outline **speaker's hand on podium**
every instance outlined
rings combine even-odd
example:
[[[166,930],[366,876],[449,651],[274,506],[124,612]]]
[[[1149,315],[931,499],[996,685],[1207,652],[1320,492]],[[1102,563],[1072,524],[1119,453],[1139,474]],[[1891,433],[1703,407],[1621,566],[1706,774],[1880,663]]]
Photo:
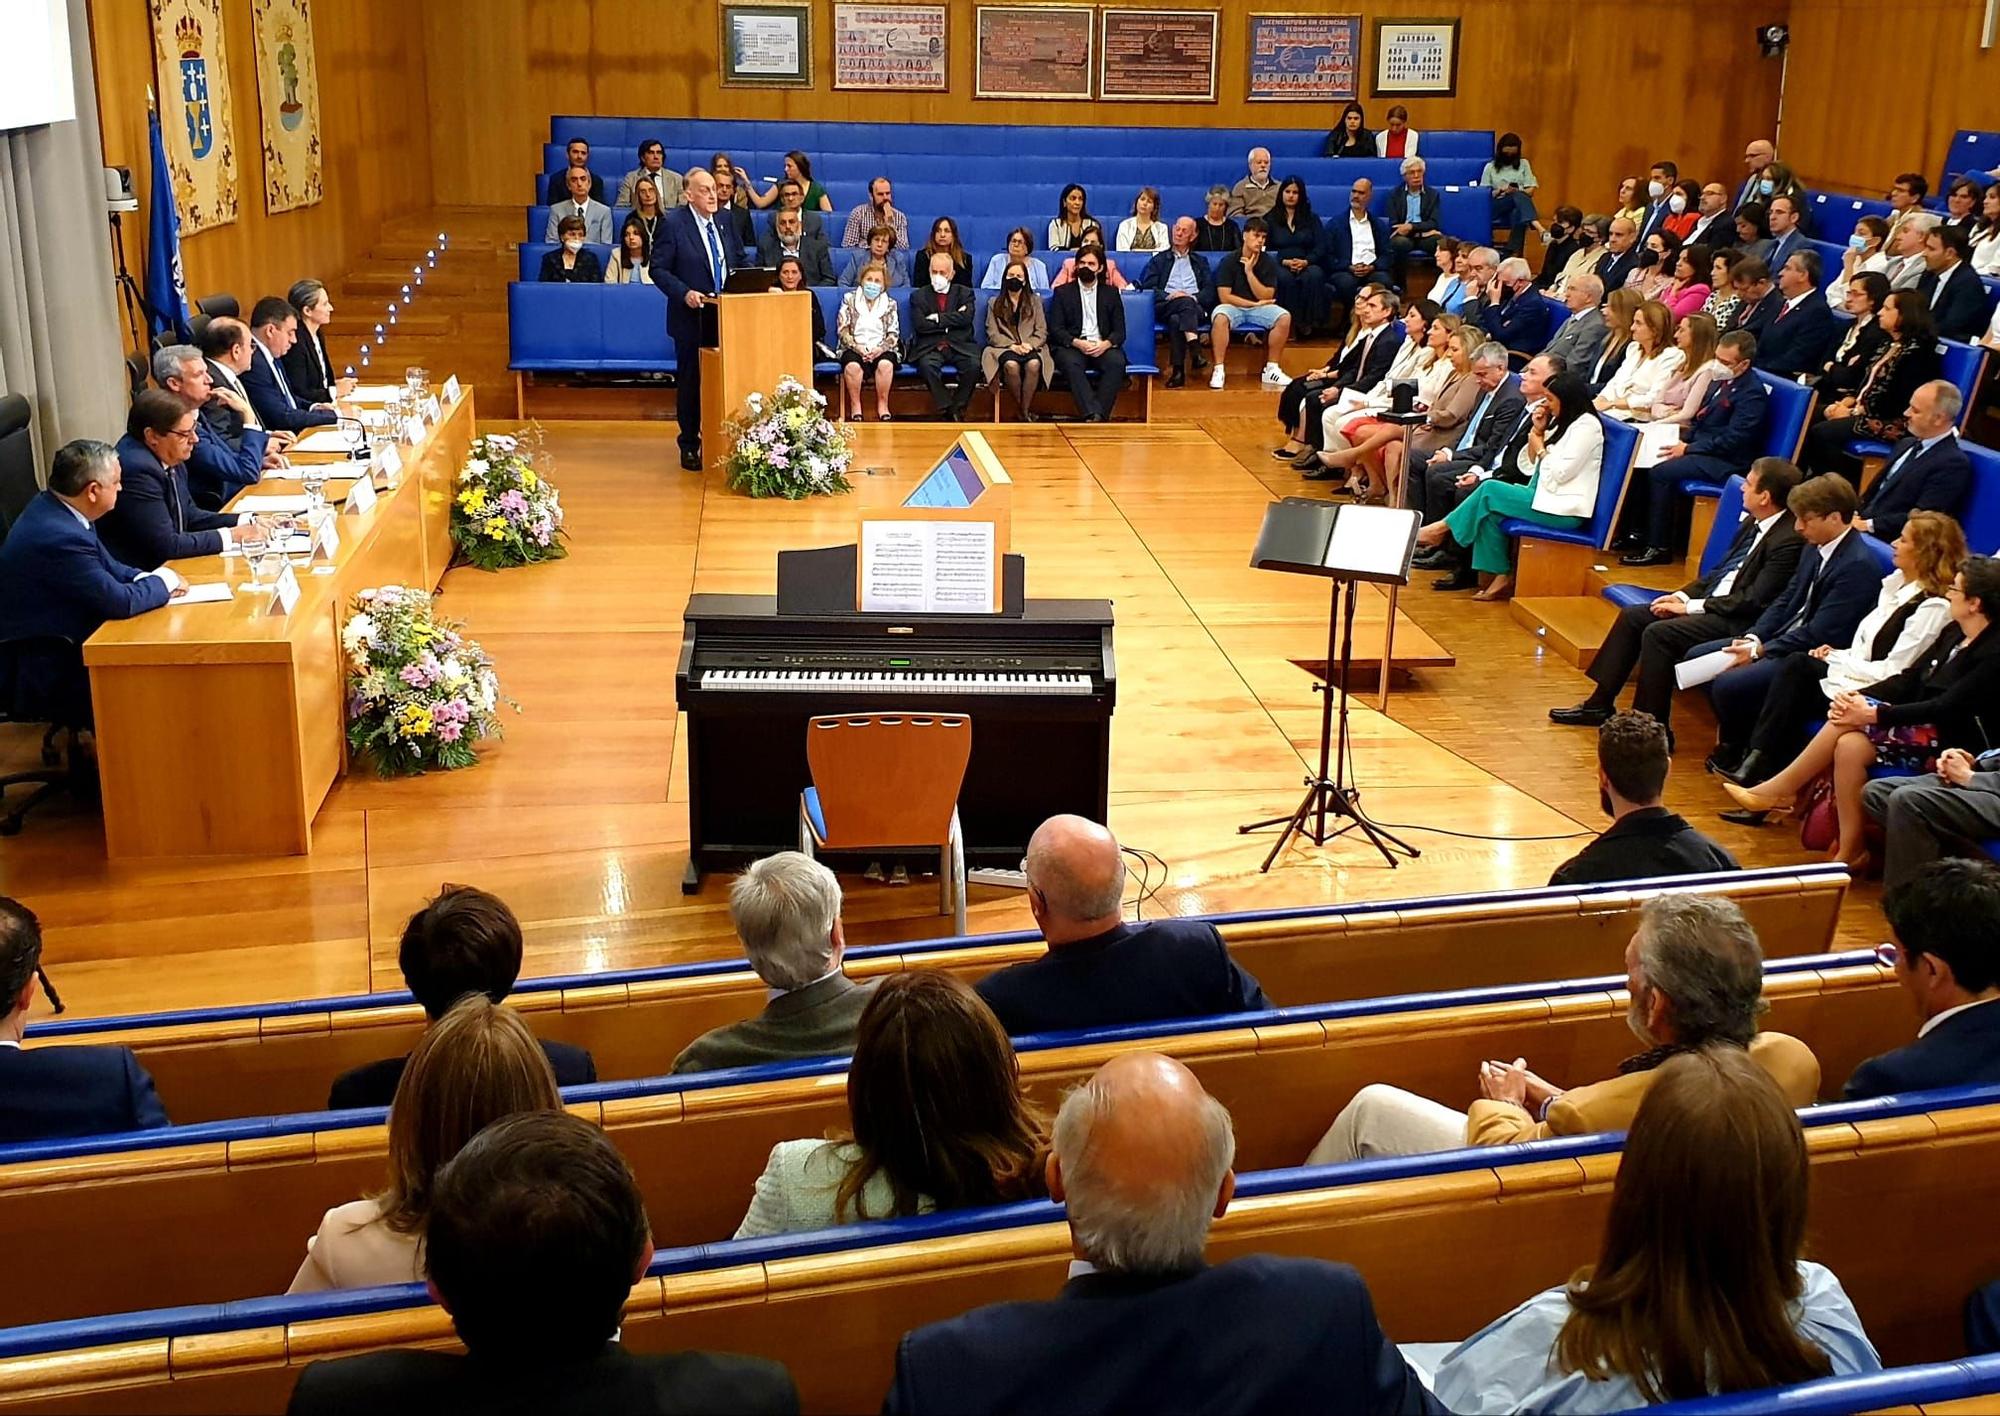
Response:
[[[694,289],[690,289],[684,298],[688,307],[696,310],[703,309],[709,297],[701,291]]]

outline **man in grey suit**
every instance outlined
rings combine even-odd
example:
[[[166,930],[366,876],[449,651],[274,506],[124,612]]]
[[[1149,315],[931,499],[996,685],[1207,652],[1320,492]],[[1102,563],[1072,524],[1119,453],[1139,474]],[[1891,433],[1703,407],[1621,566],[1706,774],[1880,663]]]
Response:
[[[772,991],[760,1015],[712,1030],[686,1046],[670,1069],[677,1074],[850,1053],[861,1014],[875,985],[857,985],[842,972],[844,945],[840,915],[842,894],[833,872],[798,852],[782,852],[752,864],[732,885],[729,911],[751,967]]]
[[[1564,368],[1587,370],[1593,366],[1607,338],[1607,327],[1601,308],[1605,295],[1603,282],[1597,275],[1585,273],[1571,278],[1566,287],[1564,301],[1571,314],[1559,327],[1542,352],[1560,358]]]
[[[832,287],[836,280],[825,235],[803,231],[800,213],[794,209],[777,212],[771,229],[760,238],[758,245],[758,261],[760,265],[775,268],[784,256],[793,255],[799,259],[807,285]]]
[[[2000,751],[1989,751],[1976,758],[1963,749],[1951,748],[1940,754],[1935,773],[1879,779],[1865,785],[1862,799],[1868,815],[1884,826],[1886,842],[1885,890],[1903,883],[1926,865],[1947,855],[1981,856],[1981,842],[2000,838]]]

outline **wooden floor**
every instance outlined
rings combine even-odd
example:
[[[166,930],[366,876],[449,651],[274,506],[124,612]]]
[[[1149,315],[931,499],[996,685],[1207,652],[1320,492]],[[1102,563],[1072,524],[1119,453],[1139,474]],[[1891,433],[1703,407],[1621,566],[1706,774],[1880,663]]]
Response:
[[[441,601],[491,653],[521,712],[474,770],[391,782],[357,774],[338,785],[321,813],[312,857],[108,864],[95,816],[65,806],[36,813],[20,838],[0,841],[0,889],[29,903],[45,922],[50,970],[75,1015],[391,989],[401,921],[444,881],[479,884],[508,898],[528,927],[530,974],[643,966],[733,953],[720,881],[684,899],[685,787],[672,680],[690,591],[770,591],[776,550],[852,539],[854,502],[756,503],[678,469],[669,423],[548,424],[574,541],[567,561],[495,575],[453,570]],[[1394,690],[1386,717],[1356,703],[1356,769],[1368,810],[1422,847],[1422,858],[1391,869],[1364,840],[1291,848],[1268,877],[1257,872],[1270,837],[1238,835],[1237,823],[1290,810],[1318,735],[1310,665],[1325,658],[1326,600],[1321,582],[1248,569],[1248,552],[1267,501],[1312,486],[1266,455],[1276,430],[1246,365],[1224,395],[1194,390],[1162,397],[1153,425],[1007,427],[991,439],[1018,484],[1014,530],[1033,596],[1106,596],[1116,603],[1120,703],[1113,722],[1112,825],[1124,841],[1163,857],[1170,871],[1147,913],[1181,913],[1538,884],[1599,825],[1591,734],[1550,726],[1545,708],[1581,698],[1586,682],[1495,606],[1431,592],[1425,577],[1403,595],[1399,649],[1448,651],[1456,666],[1418,669]],[[1698,765],[1712,734],[1698,708],[1677,725],[1683,749],[1669,799],[1752,864],[1807,858],[1789,833],[1721,827],[1712,813],[1728,803]],[[847,880],[849,938],[858,943],[942,933],[933,891]],[[951,439],[945,426],[902,422],[861,429],[861,465],[927,464]],[[975,888],[969,918],[975,932],[1027,924],[1018,893]],[[1865,891],[1844,933],[1872,943],[1880,921]],[[0,735],[0,771],[33,755],[26,733]],[[1387,604],[1371,591],[1362,615],[1379,638]]]

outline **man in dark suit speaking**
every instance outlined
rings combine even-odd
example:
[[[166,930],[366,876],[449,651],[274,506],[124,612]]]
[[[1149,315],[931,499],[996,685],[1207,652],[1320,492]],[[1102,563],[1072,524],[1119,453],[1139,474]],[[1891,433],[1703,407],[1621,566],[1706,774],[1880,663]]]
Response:
[[[655,1255],[647,1217],[632,1171],[599,1128],[566,1113],[516,1113],[486,1127],[439,1173],[425,1235],[425,1264],[433,1295],[448,1312],[466,1353],[394,1350],[311,1364],[301,1373],[287,1409],[294,1416],[342,1413],[479,1413],[484,1416],[663,1416],[667,1413],[795,1414],[798,1394],[786,1369],[766,1359],[690,1351],[637,1355],[617,1342],[623,1308]]]
[[[1051,1198],[1065,1205],[1074,1251],[1068,1283],[1053,1300],[996,1304],[907,1333],[898,1348],[894,1380],[883,1410],[891,1416],[1059,1411],[1067,1413],[1194,1411],[1338,1412],[1353,1416],[1440,1410],[1378,1325],[1367,1286],[1353,1268],[1316,1259],[1254,1255],[1210,1268],[1202,1259],[1211,1219],[1226,1212],[1235,1191],[1231,1116],[1183,1065],[1155,1053],[1137,1052],[1117,1057],[1066,1098],[1055,1125],[1047,1174]]]
[[[717,191],[713,177],[704,169],[695,169],[684,188],[685,205],[666,214],[653,247],[650,267],[654,283],[666,295],[669,306],[669,332],[676,350],[677,417],[681,466],[687,471],[702,471],[700,354],[708,305],[721,290],[731,267],[726,250],[734,241],[717,226]]]

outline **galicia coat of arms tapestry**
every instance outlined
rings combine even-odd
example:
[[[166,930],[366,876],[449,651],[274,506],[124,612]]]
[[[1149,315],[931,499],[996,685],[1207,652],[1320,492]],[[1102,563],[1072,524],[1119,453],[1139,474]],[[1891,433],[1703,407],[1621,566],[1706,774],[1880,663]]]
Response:
[[[236,221],[239,210],[232,113],[221,0],[148,0],[153,21],[160,116],[184,236]]]
[[[323,199],[322,157],[319,96],[309,0],[252,0],[258,90],[262,124],[266,211],[274,214],[316,204]]]

